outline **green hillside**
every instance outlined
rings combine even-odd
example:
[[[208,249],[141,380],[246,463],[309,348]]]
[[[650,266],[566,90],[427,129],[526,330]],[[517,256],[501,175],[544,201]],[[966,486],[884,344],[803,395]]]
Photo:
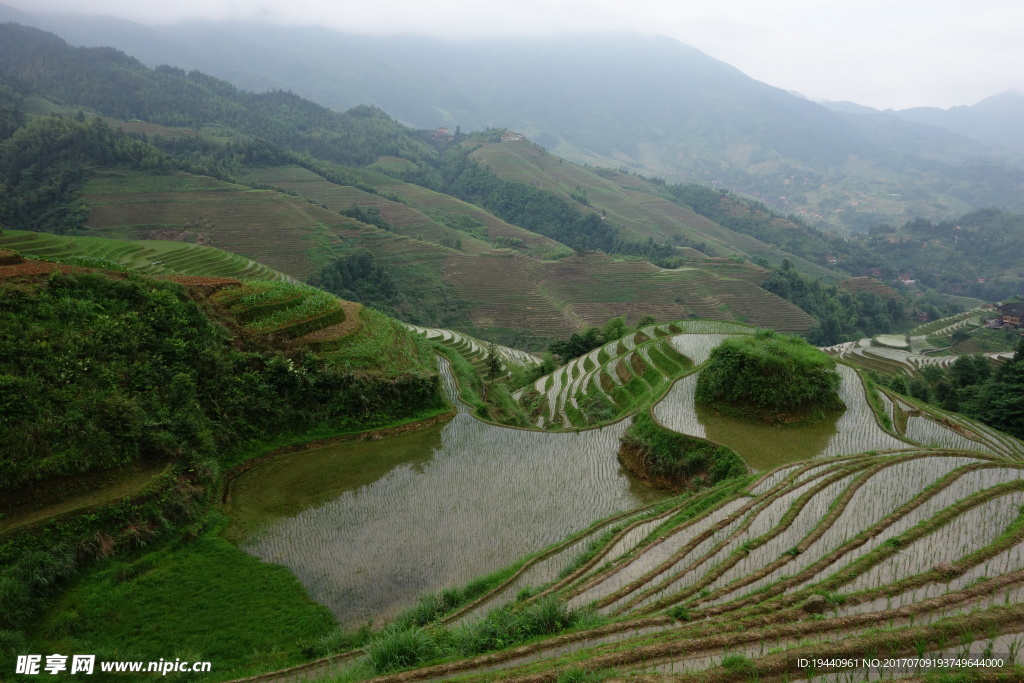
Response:
[[[175,240],[223,248],[298,279],[331,280],[330,273],[365,251],[395,287],[391,300],[349,288],[343,292],[417,325],[449,327],[536,349],[584,327],[624,314],[633,322],[648,314],[664,321],[689,316],[746,322],[800,334],[827,324],[823,313],[800,302],[788,303],[759,288],[769,273],[744,261],[770,265],[787,262],[804,272],[829,281],[842,277],[825,267],[834,261],[856,273],[873,263],[864,249],[714,190],[675,187],[616,171],[573,166],[526,142],[496,143],[497,130],[457,143],[402,127],[381,111],[363,108],[337,115],[291,95],[254,96],[199,73],[148,69],[118,52],[71,48],[48,34],[8,25],[12,47],[0,56],[21,79],[0,94],[14,114],[12,134],[0,147],[4,186],[11,200],[0,207],[0,220],[9,227],[130,239]],[[37,116],[40,95],[63,99],[63,117]],[[131,95],[110,85],[120,79],[133,84]],[[184,94],[173,100],[161,94],[170,87]],[[103,118],[77,110],[73,106],[94,108]]]
[[[173,274],[219,277],[278,280],[290,280],[289,276],[248,258],[213,247],[177,241],[157,240],[123,240],[98,237],[73,237],[26,231],[6,230],[0,233],[0,247],[20,251],[23,255],[50,258],[80,257],[100,259],[123,265],[131,270],[152,275]]]
[[[290,166],[252,170],[254,180],[301,195],[297,197],[193,175],[168,175],[126,170],[99,173],[86,183],[81,197],[89,208],[88,232],[116,237],[170,237],[193,240],[254,258],[299,279],[310,275],[335,257],[362,248],[391,267],[400,289],[430,302],[448,291],[457,298],[472,329],[510,341],[525,333],[539,339],[566,336],[580,326],[600,324],[623,313],[634,320],[648,314],[671,320],[691,313],[700,317],[741,320],[801,333],[814,321],[793,306],[756,287],[767,273],[747,264],[695,254],[686,269],[664,271],[643,262],[618,260],[597,253],[545,262],[544,255],[570,253],[554,241],[510,225],[480,209],[440,193],[364,170],[359,183],[378,192],[335,183],[306,169]],[[337,214],[353,205],[378,209],[389,230]],[[455,229],[439,221],[455,222],[461,215],[483,226]],[[306,199],[323,201],[327,209]],[[505,237],[513,247],[501,246]]]
[[[657,241],[689,246],[703,245],[701,249],[711,256],[741,255],[752,260],[763,258],[773,265],[779,265],[783,258],[789,258],[803,271],[829,282],[838,277],[835,273],[816,263],[812,263],[749,236],[724,227],[680,204],[670,201],[663,196],[664,184],[612,169],[583,167],[567,163],[527,140],[510,143],[482,142],[472,156],[503,177],[533,184],[572,201],[585,197],[588,204],[578,204],[581,211],[596,211],[620,224],[643,240],[650,237]],[[743,210],[743,206],[735,205],[734,210]]]

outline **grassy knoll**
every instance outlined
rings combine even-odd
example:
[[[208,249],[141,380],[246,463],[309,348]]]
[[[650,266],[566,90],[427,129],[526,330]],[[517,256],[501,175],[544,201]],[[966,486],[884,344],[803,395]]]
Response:
[[[211,301],[226,308],[248,331],[292,338],[299,337],[345,321],[346,315],[340,301],[331,294],[308,286],[284,282],[250,281],[239,287],[223,288],[210,297]]]
[[[816,421],[845,407],[838,395],[840,380],[834,360],[798,338],[778,335],[770,331],[761,331],[755,334],[727,339],[712,351],[707,365],[701,373],[697,384],[695,398],[697,403],[739,416],[770,423],[804,423]]]
[[[660,426],[647,410],[637,414],[632,424],[623,437],[619,458],[630,470],[657,485],[676,489],[683,488],[698,488],[745,474],[748,469],[741,458],[731,449],[699,438],[678,433]]]
[[[179,541],[111,561],[86,572],[47,612],[30,631],[30,643],[47,652],[94,652],[103,659],[175,659],[207,660],[214,663],[213,679],[232,677],[240,671],[279,668],[304,661],[301,646],[330,632],[336,624],[326,608],[311,601],[295,577],[283,566],[263,563],[220,537],[215,529],[189,541]]]

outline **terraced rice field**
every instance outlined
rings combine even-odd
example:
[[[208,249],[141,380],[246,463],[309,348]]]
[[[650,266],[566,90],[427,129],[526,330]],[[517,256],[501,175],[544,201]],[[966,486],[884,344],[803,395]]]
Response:
[[[643,488],[615,477],[614,451],[628,421],[576,433],[542,433],[484,425],[463,411],[410,460],[413,447],[395,443],[400,456],[371,455],[380,472],[358,482],[348,478],[294,515],[266,509],[255,514],[248,550],[265,559],[285,562],[346,623],[392,615],[418,592],[454,585],[547,545],[547,550],[522,559],[515,574],[438,624],[456,630],[482,621],[494,608],[517,609],[552,597],[571,610],[591,610],[602,624],[509,650],[374,679],[400,682],[433,679],[549,681],[596,671],[700,681],[732,676],[738,663],[757,680],[797,680],[813,674],[798,666],[799,657],[948,652],[954,638],[963,649],[1024,641],[1024,443],[967,419],[896,395],[880,394],[891,423],[908,425],[900,433],[881,427],[856,370],[840,363],[845,412],[812,439],[814,451],[750,478],[669,500],[649,492],[630,513],[626,503]],[[539,426],[569,426],[579,419],[588,392],[600,391],[608,400],[643,383],[644,393],[630,395],[639,403],[668,391],[651,411],[668,428],[727,444],[721,427],[691,404],[699,366],[721,340],[752,328],[722,321],[687,320],[648,327],[575,360],[527,389],[545,397]],[[472,358],[484,349],[480,341],[444,330],[417,328],[418,333],[441,340]],[[248,493],[232,492],[241,508],[263,500],[280,472],[267,471]],[[796,450],[801,430],[781,428],[780,442]],[[351,558],[331,550],[340,546],[374,549]],[[367,665],[360,652],[347,655],[354,672]],[[524,362],[522,354],[507,350],[503,362]],[[415,569],[404,564],[407,550],[416,554]],[[444,373],[448,393],[457,395],[453,378]],[[374,544],[383,535],[400,540],[395,544]],[[543,483],[526,474],[543,472]]]
[[[446,329],[428,328],[412,325],[405,326],[428,339],[440,342],[452,347],[472,363],[483,373],[488,373],[487,367],[489,348],[487,343],[468,335]],[[536,367],[539,363],[539,359],[531,354],[521,350],[495,344],[493,348],[499,359],[501,367],[507,374],[511,365],[525,369]]]
[[[446,226],[431,218],[429,214],[443,213],[453,216],[466,216],[485,226],[488,238],[510,237],[522,240],[527,254],[536,258],[563,247],[560,243],[510,224],[477,207],[440,193],[367,170],[342,169],[347,174],[358,175],[361,182],[383,189],[383,194],[372,194],[356,187],[335,184],[302,167],[270,167],[250,170],[250,177],[257,182],[271,185],[287,192],[293,192],[322,204],[334,211],[346,210],[353,204],[379,207],[382,216],[402,234],[436,242],[445,237],[462,239],[464,252],[475,253],[493,250],[492,246]],[[401,203],[388,198],[397,195],[406,203]]]
[[[171,176],[164,178],[139,172],[128,172],[120,179],[124,184],[118,189],[109,188],[103,177],[88,183],[83,193],[83,199],[89,207],[88,229],[96,234],[120,238],[163,237],[169,234],[187,232],[196,240],[258,261],[295,277],[304,277],[317,270],[331,257],[332,242],[338,240],[349,230],[358,228],[355,222],[300,198],[269,190],[260,190],[195,176]],[[137,191],[125,191],[134,187]]]
[[[733,231],[697,214],[689,208],[672,203],[660,196],[657,186],[643,178],[607,169],[593,169],[562,163],[537,145],[524,141],[516,144],[484,143],[472,155],[502,177],[532,184],[571,201],[574,188],[581,188],[586,192],[590,206],[577,205],[581,211],[603,211],[608,217],[642,240],[651,237],[660,242],[671,242],[680,235],[697,243],[703,242],[711,253],[720,256],[728,256],[738,251],[753,260],[761,256],[777,266],[786,257],[804,272],[811,273],[827,282],[839,280],[835,273],[746,235]],[[750,277],[757,277],[758,285],[768,273],[763,270],[750,267]],[[698,311],[700,317],[708,317],[706,313]]]
[[[883,427],[865,395],[866,389],[852,366],[838,365],[842,380],[839,394],[847,407],[836,419],[805,427],[793,428],[758,425],[698,408],[693,399],[699,367],[708,357],[712,349],[732,334],[750,333],[751,327],[718,321],[690,320],[650,327],[576,359],[513,395],[522,404],[540,405],[540,413],[534,417],[537,428],[582,428],[592,423],[586,411],[596,396],[625,415],[650,406],[656,419],[670,429],[732,447],[756,470],[771,469],[780,464],[818,457],[830,457],[868,451],[897,452],[923,447],[966,449],[1008,457],[1022,457],[1021,443],[960,416],[944,413],[925,405],[909,404],[896,397],[880,396],[889,424],[907,424],[907,429],[897,432],[894,427]],[[862,350],[894,355],[902,352],[869,346]],[[881,355],[882,359],[898,363],[901,359]],[[861,348],[850,343],[839,351]]]
[[[254,332],[292,339],[314,334],[326,328],[344,323],[347,317],[343,302],[330,293],[305,285],[295,283],[263,281],[246,281],[239,287],[222,289],[211,296],[210,300],[227,310],[246,328]]]
[[[376,680],[424,680],[454,676],[466,681],[506,680],[541,681],[593,671],[628,675],[672,676],[674,680],[865,680],[878,672],[808,671],[797,662],[802,657],[864,657],[920,656],[926,653],[1020,653],[1024,642],[1024,463],[999,456],[925,449],[893,455],[863,455],[781,467],[691,517],[678,514],[687,504],[684,498],[646,518],[639,513],[615,536],[606,535],[605,556],[561,579],[553,578],[547,592],[575,609],[591,605],[611,619],[599,627],[542,640],[514,650],[424,668]],[[518,576],[492,594],[511,598]],[[526,604],[538,598],[519,598],[514,604]]]
[[[583,411],[580,401],[587,396],[598,396],[613,406],[617,415],[627,414],[649,405],[667,390],[671,381],[690,371],[695,363],[703,362],[714,347],[730,334],[750,334],[754,329],[744,324],[707,320],[684,320],[676,322],[649,326],[620,340],[612,342],[568,363],[551,374],[536,381],[533,386],[519,391],[513,397],[522,402],[535,393],[543,396],[547,411],[538,417],[537,426],[543,428],[570,428],[587,426],[596,422]]]
[[[914,335],[904,349],[892,348],[902,341],[902,337],[886,346],[880,345],[869,339],[841,343],[822,350],[856,366],[890,376],[898,374],[911,375],[928,366],[947,368],[955,362],[957,355],[929,355],[940,350],[928,343],[924,335]],[[930,325],[940,325],[939,330],[942,334],[950,334],[957,329],[973,324],[975,317],[965,317],[961,315],[943,319]],[[994,361],[999,361],[1012,356],[1012,352],[996,351],[982,354]]]
[[[644,261],[614,261],[600,254],[589,254],[584,257],[571,257],[555,262],[534,265],[531,269],[552,297],[569,305],[569,310],[590,324],[598,324],[610,318],[624,314],[632,320],[648,313],[662,320],[678,319],[692,313],[700,318],[744,322],[787,332],[803,332],[814,321],[802,310],[760,288],[750,277],[759,278],[761,273],[753,274],[731,262],[710,261],[675,270],[660,270]]]
[[[100,259],[113,262],[137,271],[152,275],[179,274],[194,276],[276,280],[291,280],[288,276],[253,260],[212,247],[173,241],[151,240],[123,240],[94,237],[74,237],[27,231],[5,230],[0,237],[0,248],[15,249],[23,254],[49,258],[81,257],[87,259]],[[82,261],[83,266],[89,261]]]

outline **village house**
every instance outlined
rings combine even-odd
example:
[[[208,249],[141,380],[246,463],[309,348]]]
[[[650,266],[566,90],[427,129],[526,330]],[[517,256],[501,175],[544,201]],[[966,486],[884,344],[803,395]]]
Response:
[[[525,139],[525,136],[521,134],[510,132],[508,132],[501,135],[501,142],[521,141]]]
[[[995,307],[1000,317],[999,319],[1001,326],[1006,327],[1021,328],[1024,324],[1024,303],[1009,303],[1001,305]]]

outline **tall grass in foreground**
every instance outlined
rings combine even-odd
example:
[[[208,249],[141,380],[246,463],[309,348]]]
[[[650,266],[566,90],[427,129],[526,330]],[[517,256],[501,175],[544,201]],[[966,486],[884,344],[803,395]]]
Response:
[[[571,629],[592,628],[603,620],[594,613],[587,610],[570,611],[557,598],[550,597],[539,600],[519,610],[505,608],[494,610],[482,621],[451,628],[436,626],[424,628],[406,623],[396,622],[372,638],[366,647],[368,664],[376,674],[380,674],[425,664],[432,661],[469,657],[518,645],[537,637],[553,635]]]

